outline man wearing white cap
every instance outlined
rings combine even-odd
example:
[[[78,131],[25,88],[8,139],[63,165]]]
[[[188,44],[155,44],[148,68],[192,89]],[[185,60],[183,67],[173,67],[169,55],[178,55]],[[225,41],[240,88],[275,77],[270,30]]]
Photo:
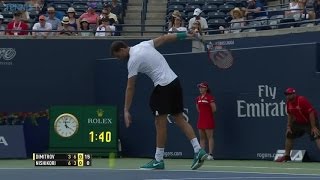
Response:
[[[198,8],[197,7],[194,11],[193,15],[195,16],[189,20],[188,30],[189,29],[191,29],[193,24],[195,21],[199,21],[201,25],[201,29],[207,29],[208,27],[207,20],[205,18],[201,17],[201,15],[202,11]]]
[[[0,14],[0,35],[4,35],[5,33],[5,26],[1,23],[3,23],[4,19],[3,15]]]

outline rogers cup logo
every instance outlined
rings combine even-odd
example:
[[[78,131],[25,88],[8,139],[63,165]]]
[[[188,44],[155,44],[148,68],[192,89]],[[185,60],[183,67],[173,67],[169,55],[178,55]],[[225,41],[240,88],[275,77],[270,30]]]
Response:
[[[0,48],[0,61],[0,65],[12,65],[12,62],[7,62],[10,61],[16,56],[16,52],[15,49],[11,48]],[[1,61],[2,60],[6,61],[5,62]]]

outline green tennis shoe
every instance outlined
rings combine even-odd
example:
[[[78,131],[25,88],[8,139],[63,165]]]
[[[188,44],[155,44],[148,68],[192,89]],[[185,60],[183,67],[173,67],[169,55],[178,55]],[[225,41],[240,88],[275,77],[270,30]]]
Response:
[[[164,162],[163,160],[159,161],[156,161],[154,158],[153,160],[146,164],[140,167],[140,169],[151,170],[160,170],[165,168]]]
[[[203,165],[205,159],[206,160],[208,156],[208,154],[204,151],[206,150],[200,149],[198,153],[195,153],[193,161],[191,168],[193,170],[195,170],[199,168]]]

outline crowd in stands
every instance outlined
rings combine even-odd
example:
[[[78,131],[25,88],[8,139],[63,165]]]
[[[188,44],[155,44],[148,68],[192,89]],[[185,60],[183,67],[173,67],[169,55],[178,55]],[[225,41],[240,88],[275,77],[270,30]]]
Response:
[[[126,4],[128,0],[54,0],[0,1],[0,35],[22,35],[45,36],[116,36],[121,34]],[[166,21],[167,21],[166,27],[169,32],[186,31],[193,29],[205,34],[228,33],[236,33],[249,30],[262,30],[276,28],[296,26],[300,26],[300,24],[293,24],[281,27],[282,23],[299,22],[306,20],[320,19],[320,0],[293,0],[289,4],[271,8],[267,6],[267,1],[263,0],[168,0]],[[310,24],[316,25],[317,21]]]
[[[283,28],[310,25],[317,25],[316,21],[311,22],[311,20],[320,19],[320,0],[293,0],[288,4],[275,7],[268,7],[266,1],[260,0],[168,0],[167,17],[167,25],[169,33],[176,31],[186,31],[196,27],[200,27],[197,30],[201,32],[205,32],[210,34],[227,33],[236,33],[246,31],[253,31],[278,28]]]
[[[119,35],[122,28],[118,25],[123,23],[124,10],[122,5],[127,2],[124,0],[88,0],[84,1],[76,0],[66,0],[62,1],[56,0],[32,0],[28,1],[0,1],[0,35],[20,35],[45,36],[114,36]]]

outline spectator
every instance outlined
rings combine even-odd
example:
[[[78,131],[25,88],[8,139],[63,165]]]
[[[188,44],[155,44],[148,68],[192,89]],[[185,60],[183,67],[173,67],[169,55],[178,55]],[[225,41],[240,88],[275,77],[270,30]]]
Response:
[[[204,44],[202,42],[198,41],[194,41],[192,44],[193,52],[203,52],[205,47],[204,48]],[[202,35],[202,30],[201,26],[202,28],[200,21],[196,21],[192,24],[191,29],[189,29],[191,32],[196,33],[200,33],[198,34]]]
[[[66,15],[61,22],[62,24],[63,25],[58,28],[59,33],[58,31],[58,34],[62,36],[71,36],[75,35],[75,31],[74,27],[70,26],[69,19]]]
[[[258,1],[258,2],[255,0],[247,0],[248,4],[247,8],[243,8],[241,9],[245,11],[245,17],[246,15],[247,19],[253,19],[257,17],[266,16],[265,10],[263,5]]]
[[[198,8],[197,7],[194,11],[193,15],[196,17],[191,18],[189,21],[188,29],[192,29],[191,28],[195,21],[199,21],[201,25],[201,29],[207,29],[208,27],[207,20],[205,18],[201,17],[201,15],[202,11]]]
[[[300,7],[298,1],[300,0],[293,0],[293,1],[289,3],[289,10],[291,11],[285,11],[285,17],[291,16],[295,14],[300,13],[299,8],[300,10]]]
[[[21,20],[27,23],[29,22],[30,18],[28,10],[25,8],[24,8],[20,11],[21,13]]]
[[[106,4],[102,11],[101,16],[100,14],[100,19],[105,18],[114,19],[116,24],[118,24],[118,20],[116,15],[112,13],[111,12],[111,6],[110,4]]]
[[[245,25],[243,13],[237,6],[235,9],[234,7],[234,9],[230,11],[230,15],[232,16],[232,20],[230,22],[230,28],[229,26],[230,30],[228,31],[227,32],[223,26],[221,26],[218,28],[223,31],[225,32],[223,33],[227,33],[231,32],[233,33],[240,32],[242,27],[246,26]]]
[[[52,30],[57,30],[60,25],[60,20],[55,16],[56,14],[55,9],[52,7],[48,7],[47,10],[48,17],[46,18],[46,22],[50,23],[52,26]]]
[[[102,24],[98,27],[97,27],[95,36],[113,36],[113,35],[115,31],[115,26],[111,25],[110,26],[109,20],[108,18],[104,18],[101,20]]]
[[[89,24],[87,20],[86,19],[82,19],[80,23],[80,28],[81,32],[79,33],[81,37],[82,36],[92,36],[94,35],[93,32],[89,32],[87,31],[92,31],[89,26]],[[86,31],[87,32],[82,32],[82,31]]]
[[[200,21],[195,21],[192,25],[190,30],[193,32],[198,33],[201,35],[202,35],[202,30],[201,26],[202,28],[201,23]]]
[[[89,6],[86,13],[85,13],[80,16],[79,21],[80,21],[85,18],[88,22],[89,24],[93,24],[97,26],[99,25],[99,17],[98,15],[95,11],[94,6]]]
[[[314,18],[316,19],[320,19],[320,0],[315,0],[313,5],[314,13]]]
[[[21,13],[19,12],[15,12],[14,15],[13,21],[12,21],[7,25],[6,34],[7,35],[28,35],[28,32],[29,28],[27,24],[22,21],[21,20]]]
[[[287,128],[286,132],[285,155],[275,160],[278,162],[282,162],[291,161],[290,155],[291,149],[292,151],[294,139],[301,137],[306,133],[309,134],[311,140],[316,142],[318,148],[320,149],[320,133],[319,128],[318,115],[315,109],[305,97],[296,95],[296,91],[292,88],[288,88],[285,92],[286,98],[287,99],[286,106],[288,114]]]
[[[3,35],[5,35],[5,29],[6,29],[4,24],[2,24],[4,20],[3,14],[2,16],[0,13],[0,36]]]
[[[309,19],[310,15],[308,14],[311,13],[307,11],[306,6],[306,1],[302,0],[299,0],[298,3],[299,3],[300,11],[300,17],[294,19],[305,20]]]
[[[73,28],[77,30],[80,29],[79,19],[78,21],[75,17],[76,12],[74,8],[73,7],[69,7],[67,12],[69,19],[70,26],[75,27]]]
[[[42,14],[39,18],[39,22],[34,24],[33,28],[31,29],[33,30],[32,35],[35,36],[41,36],[46,37],[52,33],[50,32],[35,32],[38,31],[51,31],[52,29],[52,25],[50,23],[46,22],[46,17],[43,15]]]
[[[172,15],[171,22],[170,24],[172,25],[170,29],[169,28],[169,32],[175,32],[182,31],[186,32],[187,30],[187,28],[183,26],[183,21],[181,15],[179,11],[174,11]]]
[[[28,6],[31,7],[31,10],[35,10],[38,14],[40,12],[44,4],[44,0],[28,0],[30,1],[26,1],[26,5],[30,5]]]
[[[117,16],[119,23],[123,23],[122,19],[123,15],[122,16],[123,11],[122,6],[119,4],[117,0],[112,0],[111,7],[111,13],[115,14]]]

